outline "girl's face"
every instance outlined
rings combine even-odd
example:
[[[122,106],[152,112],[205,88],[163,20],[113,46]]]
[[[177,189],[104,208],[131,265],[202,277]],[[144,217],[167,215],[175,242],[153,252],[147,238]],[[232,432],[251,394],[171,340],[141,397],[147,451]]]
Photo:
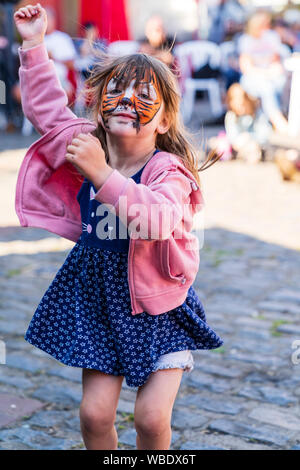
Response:
[[[134,133],[135,135],[140,132],[144,134],[144,128],[147,127],[147,131],[154,130],[160,119],[163,106],[163,102],[159,90],[156,77],[154,73],[150,72],[149,77],[143,77],[139,84],[135,88],[135,75],[126,87],[122,78],[112,73],[108,80],[106,87],[104,89],[101,106],[100,113],[105,130],[112,133]]]

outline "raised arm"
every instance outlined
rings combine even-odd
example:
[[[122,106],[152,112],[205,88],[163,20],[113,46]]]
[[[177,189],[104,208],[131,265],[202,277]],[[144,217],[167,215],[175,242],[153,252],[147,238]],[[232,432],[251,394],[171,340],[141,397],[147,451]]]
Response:
[[[49,59],[48,53],[44,41],[44,37],[47,26],[47,17],[45,9],[39,4],[33,7],[29,5],[16,11],[14,17],[17,28],[23,39],[22,47],[19,48],[20,66],[19,73],[22,103],[23,112],[40,134],[44,134],[59,124],[67,120],[73,119],[77,117],[68,107],[68,98],[59,81],[53,61]]]

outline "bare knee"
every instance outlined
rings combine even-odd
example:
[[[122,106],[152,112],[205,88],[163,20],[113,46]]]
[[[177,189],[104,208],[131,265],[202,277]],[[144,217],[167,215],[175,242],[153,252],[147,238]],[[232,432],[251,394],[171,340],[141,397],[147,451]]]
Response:
[[[89,403],[82,401],[80,405],[80,417],[81,427],[83,427],[86,432],[95,433],[104,432],[104,433],[110,430],[114,424],[116,416],[116,412],[104,403]]]
[[[170,419],[166,412],[162,410],[158,409],[154,409],[146,410],[145,409],[135,413],[135,427],[138,434],[143,435],[150,437],[157,437],[164,433],[168,429],[170,425]]]

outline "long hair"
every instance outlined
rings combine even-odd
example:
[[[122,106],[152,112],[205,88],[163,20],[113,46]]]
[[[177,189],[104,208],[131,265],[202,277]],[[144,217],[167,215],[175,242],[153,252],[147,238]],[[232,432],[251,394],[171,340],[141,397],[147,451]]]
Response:
[[[156,147],[160,150],[175,154],[181,159],[183,163],[191,172],[200,186],[201,184],[198,172],[207,168],[217,161],[222,155],[213,150],[210,151],[206,159],[198,169],[199,160],[197,151],[195,146],[191,140],[191,135],[185,128],[182,121],[180,113],[180,95],[175,74],[161,61],[145,53],[139,53],[118,57],[114,57],[96,49],[94,53],[98,59],[92,69],[89,76],[86,81],[86,86],[85,90],[93,119],[98,123],[98,115],[103,95],[104,90],[109,78],[113,72],[123,78],[125,87],[129,84],[134,76],[136,77],[135,86],[137,86],[144,76],[149,76],[149,72],[154,72],[157,78],[158,85],[165,107],[165,112],[169,119],[170,127],[168,131],[164,134],[157,134],[156,141]],[[108,162],[108,153],[106,137],[106,133],[100,122],[92,134],[100,140]]]

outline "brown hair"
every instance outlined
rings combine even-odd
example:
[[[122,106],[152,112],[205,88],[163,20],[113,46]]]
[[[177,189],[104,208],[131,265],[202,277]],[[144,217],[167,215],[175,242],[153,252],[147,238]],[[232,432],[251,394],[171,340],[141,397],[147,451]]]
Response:
[[[165,111],[170,120],[170,127],[166,134],[157,134],[156,143],[156,147],[160,150],[175,154],[180,157],[184,164],[192,173],[200,186],[200,179],[197,171],[202,171],[210,166],[218,160],[222,155],[211,150],[203,164],[198,168],[198,159],[197,152],[194,146],[190,141],[191,136],[185,128],[182,122],[180,114],[180,96],[175,75],[166,65],[159,60],[145,53],[139,53],[118,57],[113,57],[101,51],[97,50],[93,52],[99,59],[92,70],[90,75],[86,81],[86,91],[90,105],[93,118],[98,122],[98,114],[100,107],[104,89],[110,75],[114,72],[124,78],[124,86],[128,86],[126,82],[130,82],[135,71],[136,74],[136,86],[145,74],[147,74],[151,71],[156,74],[158,85],[165,107]],[[108,153],[106,139],[106,133],[100,122],[93,133],[99,139],[104,150],[108,162]]]
[[[259,99],[250,96],[242,87],[239,83],[233,83],[229,88],[226,95],[226,102],[228,110],[233,111],[236,115],[240,114],[234,105],[234,96],[236,92],[241,93],[242,97],[246,110],[246,114],[248,114],[254,117],[255,115],[260,102]]]

